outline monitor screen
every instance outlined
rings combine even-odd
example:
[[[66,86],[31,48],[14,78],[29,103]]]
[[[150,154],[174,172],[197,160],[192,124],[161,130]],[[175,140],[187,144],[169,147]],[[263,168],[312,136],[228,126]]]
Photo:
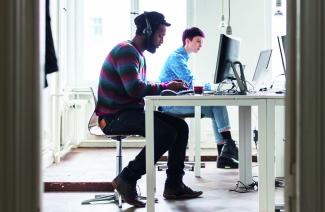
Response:
[[[285,56],[287,56],[287,43],[286,38],[287,40],[286,35],[282,35],[284,36],[281,36],[282,44]]]
[[[253,79],[254,82],[258,82],[259,81],[264,77],[265,77],[265,71],[267,70],[271,56],[272,52],[272,49],[268,49],[268,50],[261,51],[259,57],[254,74]]]
[[[233,72],[231,68],[231,63],[238,61],[240,41],[236,39],[230,37],[224,34],[221,34],[220,37],[218,55],[214,79],[214,83],[220,83],[225,80],[229,79],[233,80],[236,79]]]
[[[284,72],[285,74],[286,70],[286,62],[287,50],[286,37],[285,35],[283,36],[277,37],[278,41],[279,48],[280,52],[281,59]]]

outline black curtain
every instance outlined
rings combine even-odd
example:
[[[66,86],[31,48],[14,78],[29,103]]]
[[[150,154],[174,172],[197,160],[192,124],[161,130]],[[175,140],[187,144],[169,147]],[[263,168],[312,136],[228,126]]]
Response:
[[[44,87],[47,87],[48,85],[47,78],[47,74],[49,74],[58,71],[57,57],[56,56],[53,39],[52,35],[51,24],[50,12],[49,5],[49,0],[46,0],[46,42],[45,49],[46,47],[45,58],[45,83]]]

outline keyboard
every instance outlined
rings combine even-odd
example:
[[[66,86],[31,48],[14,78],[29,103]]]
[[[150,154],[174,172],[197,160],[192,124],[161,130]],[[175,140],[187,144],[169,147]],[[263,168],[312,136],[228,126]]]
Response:
[[[165,96],[169,96],[184,95],[190,95],[194,93],[194,91],[192,90],[185,90],[179,91],[177,92],[172,90],[167,89],[163,90],[160,94],[160,95]]]
[[[179,91],[178,90],[177,95],[183,95],[192,94],[195,92],[192,90],[181,90],[183,91]]]

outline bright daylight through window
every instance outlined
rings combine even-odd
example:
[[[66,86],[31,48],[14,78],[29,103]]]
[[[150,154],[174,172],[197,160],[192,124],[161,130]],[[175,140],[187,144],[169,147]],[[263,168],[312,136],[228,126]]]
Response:
[[[95,86],[98,82],[99,73],[104,59],[113,46],[122,41],[127,40],[132,38],[134,34],[131,30],[131,26],[134,25],[133,20],[136,15],[130,14],[131,10],[131,1],[126,0],[120,1],[106,0],[84,0],[80,8],[79,16],[77,34],[80,45],[78,44],[76,71],[77,83],[80,86],[88,85]],[[139,0],[139,13],[156,10],[164,14],[166,18],[172,25],[167,30],[163,45],[159,48],[155,54],[146,53],[148,74],[148,79],[155,81],[158,77],[159,73],[168,54],[176,48],[181,45],[181,34],[186,26],[186,0],[171,1],[173,0],[164,1]]]

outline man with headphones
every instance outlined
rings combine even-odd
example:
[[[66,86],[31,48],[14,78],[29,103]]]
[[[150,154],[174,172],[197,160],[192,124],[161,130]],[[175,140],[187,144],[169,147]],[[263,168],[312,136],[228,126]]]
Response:
[[[131,40],[122,42],[116,45],[107,56],[101,69],[98,88],[98,100],[95,111],[99,118],[99,123],[102,129],[105,134],[134,134],[145,136],[145,124],[144,97],[148,95],[159,95],[162,90],[168,89],[176,91],[187,89],[186,84],[178,80],[162,83],[151,83],[146,80],[146,68],[145,59],[143,52],[147,50],[153,54],[162,43],[166,32],[166,27],[170,26],[163,14],[154,11],[152,12],[146,12],[136,17],[134,21],[137,28],[135,37]],[[199,197],[203,191],[194,191],[183,183],[185,154],[188,141],[188,135],[189,131],[188,126],[184,120],[156,111],[154,112],[154,155],[155,163],[168,150],[168,168],[166,172],[167,176],[163,196],[167,199],[183,199]],[[122,171],[112,182],[113,187],[119,192],[124,201],[136,207],[145,207],[145,203],[139,200],[136,188],[136,183],[146,171],[145,162],[145,147],[140,152]]]

